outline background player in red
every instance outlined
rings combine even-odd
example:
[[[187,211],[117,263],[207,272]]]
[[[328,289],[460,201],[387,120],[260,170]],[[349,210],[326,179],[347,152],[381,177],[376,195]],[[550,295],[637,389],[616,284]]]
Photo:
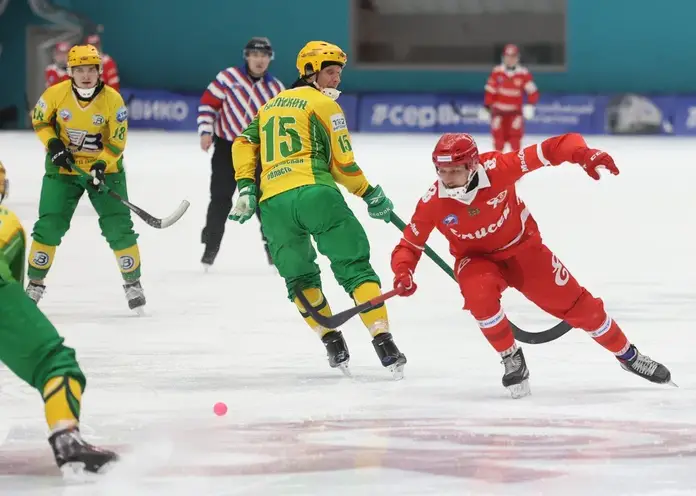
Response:
[[[101,42],[100,35],[94,34],[87,37],[86,43],[95,46],[100,53],[102,58],[103,71],[101,76],[104,83],[109,86],[120,92],[120,78],[116,64],[113,58],[107,54],[103,52]]]
[[[539,98],[539,94],[530,72],[524,67],[519,64],[520,59],[519,50],[516,45],[509,44],[504,47],[501,65],[494,67],[485,86],[484,108],[482,108],[479,117],[483,120],[490,121],[494,147],[498,151],[503,151],[506,143],[510,144],[511,150],[517,150],[521,148],[521,143],[524,133],[524,120],[529,120],[533,118],[535,113],[535,105]],[[524,93],[527,93],[527,104],[524,104]]]
[[[67,56],[72,44],[68,42],[61,42],[55,45],[53,56],[53,62],[45,68],[45,74],[46,88],[47,88],[59,82],[68,80],[70,77],[67,72]]]
[[[584,331],[599,344],[614,354],[624,369],[655,383],[670,383],[671,375],[667,368],[639,352],[605,310],[601,299],[593,297],[570,273],[557,257],[543,244],[536,222],[516,192],[515,183],[525,174],[541,167],[569,162],[580,164],[593,179],[599,179],[598,168],[605,167],[614,175],[619,173],[613,159],[605,152],[589,148],[580,134],[564,134],[511,153],[490,152],[479,155],[476,143],[469,134],[444,134],[438,142],[432,156],[439,179],[419,202],[401,241],[392,253],[391,265],[394,273],[394,287],[404,287],[407,297],[416,290],[413,274],[430,233],[437,228],[449,241],[450,251],[456,260],[454,270],[464,301],[464,308],[473,315],[485,337],[502,358],[505,369],[502,381],[515,399],[529,394],[528,371],[522,349],[517,346],[508,320],[501,306],[501,294],[507,288],[512,286],[545,311]]]

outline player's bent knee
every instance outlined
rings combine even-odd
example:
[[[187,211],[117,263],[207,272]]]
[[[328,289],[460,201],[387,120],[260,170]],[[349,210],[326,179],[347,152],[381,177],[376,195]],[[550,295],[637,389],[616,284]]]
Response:
[[[70,227],[70,222],[65,220],[61,215],[43,215],[38,219],[34,226],[32,234],[32,238],[36,241],[43,244],[51,246],[57,246],[61,244],[62,239]]]
[[[285,280],[289,300],[294,302],[296,297],[295,290],[307,290],[315,288],[321,291],[321,282],[320,273],[315,274],[311,274],[295,277],[286,277]]]
[[[464,298],[464,304],[463,308],[470,311],[475,316],[490,316],[499,310],[500,306],[500,301],[505,284],[499,274],[488,272],[474,274],[461,278],[459,282],[461,294]]]
[[[606,318],[606,312],[604,308],[603,301],[599,298],[595,298],[584,288],[581,295],[571,308],[563,314],[563,319],[576,328],[587,330],[593,330],[601,326]]]

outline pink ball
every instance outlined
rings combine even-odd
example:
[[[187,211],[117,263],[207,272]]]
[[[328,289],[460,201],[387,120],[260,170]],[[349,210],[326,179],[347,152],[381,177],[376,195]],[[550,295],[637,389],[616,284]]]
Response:
[[[227,405],[223,402],[219,402],[215,404],[213,409],[215,414],[218,416],[223,416],[227,413],[228,409]]]

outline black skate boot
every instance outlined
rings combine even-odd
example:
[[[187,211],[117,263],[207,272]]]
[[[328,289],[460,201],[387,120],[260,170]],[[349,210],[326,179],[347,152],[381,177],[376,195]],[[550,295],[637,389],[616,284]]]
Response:
[[[321,338],[324,344],[326,349],[330,367],[335,368],[339,368],[345,375],[350,377],[349,362],[350,357],[347,345],[340,331],[330,331]]]
[[[135,311],[140,315],[144,315],[144,307],[146,303],[144,292],[139,280],[126,282],[123,286],[130,309]]]
[[[505,372],[502,381],[503,386],[509,390],[513,399],[517,399],[531,394],[529,383],[529,371],[521,348],[517,348],[514,352],[504,356],[502,362],[505,368]]]
[[[63,474],[67,479],[80,478],[85,475],[102,473],[108,470],[110,463],[116,462],[120,459],[117,454],[111,451],[96,447],[87,443],[83,440],[77,427],[72,427],[67,429],[56,432],[49,437],[49,442],[53,451],[56,463]]]
[[[668,384],[676,386],[671,380],[671,373],[665,366],[645,355],[643,355],[636,349],[634,345],[630,345],[629,351],[634,351],[633,357],[629,360],[618,358],[623,369],[632,373],[651,382],[659,384]]]
[[[27,297],[28,295],[34,302],[38,304],[44,294],[46,288],[45,285],[36,282],[30,281],[27,286],[26,291]]]
[[[403,368],[407,362],[406,356],[400,352],[397,346],[393,340],[392,334],[388,332],[383,332],[375,336],[372,341],[375,350],[383,366],[389,369],[395,380],[402,380],[404,376]]]
[[[207,244],[200,262],[204,265],[204,269],[206,273],[213,264],[215,260],[219,250],[219,246],[215,246],[213,245]]]

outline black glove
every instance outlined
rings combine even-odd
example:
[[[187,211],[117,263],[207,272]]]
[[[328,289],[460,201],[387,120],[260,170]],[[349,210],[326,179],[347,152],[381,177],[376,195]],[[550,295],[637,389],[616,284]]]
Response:
[[[88,181],[88,185],[92,187],[97,190],[99,190],[99,186],[105,181],[105,173],[106,163],[102,161],[96,161],[90,169],[92,179]]]
[[[54,139],[49,142],[47,147],[50,154],[52,163],[57,166],[64,168],[70,172],[74,163],[74,158],[71,151],[67,149],[64,143],[59,139]]]

